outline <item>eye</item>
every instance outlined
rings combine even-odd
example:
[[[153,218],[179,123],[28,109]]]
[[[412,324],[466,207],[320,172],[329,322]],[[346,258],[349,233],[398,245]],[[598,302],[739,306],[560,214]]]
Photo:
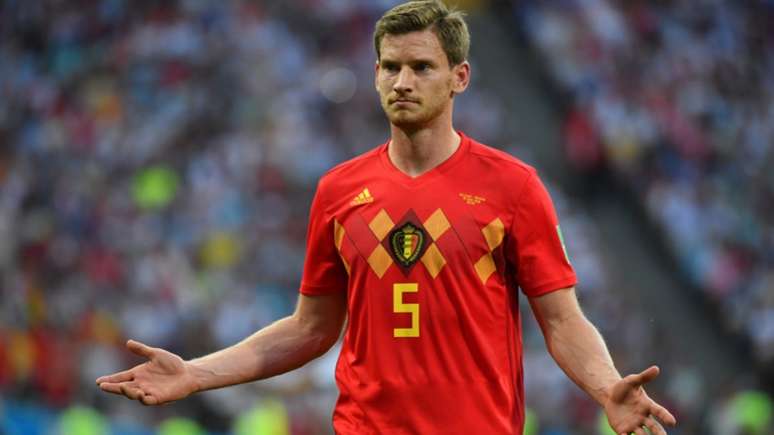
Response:
[[[389,72],[396,72],[400,69],[399,68],[396,63],[386,62],[382,64],[382,69]]]
[[[413,69],[418,72],[424,72],[429,70],[431,66],[427,63],[419,63],[415,65]]]

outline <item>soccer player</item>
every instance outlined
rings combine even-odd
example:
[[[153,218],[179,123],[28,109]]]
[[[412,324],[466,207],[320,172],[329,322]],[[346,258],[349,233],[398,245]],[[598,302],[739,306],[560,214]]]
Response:
[[[167,351],[130,340],[127,348],[149,360],[129,370],[97,379],[100,389],[153,405],[178,400],[195,392],[263,379],[295,369],[326,352],[337,340],[348,318],[336,375],[340,394],[332,420],[337,434],[522,434],[524,409],[521,336],[517,288],[527,294],[552,356],[568,376],[603,407],[616,433],[665,434],[662,424],[675,425],[675,417],[648,397],[642,386],[659,375],[657,366],[624,378],[619,375],[600,335],[579,309],[574,288],[576,277],[565,251],[553,205],[535,170],[512,156],[478,143],[452,127],[453,100],[468,87],[470,76],[468,31],[461,14],[434,0],[404,3],[387,12],[377,23],[374,36],[376,52],[375,85],[391,128],[391,140],[369,152],[334,168],[321,178],[311,208],[306,257],[296,312],[261,330],[236,345],[188,362]]]

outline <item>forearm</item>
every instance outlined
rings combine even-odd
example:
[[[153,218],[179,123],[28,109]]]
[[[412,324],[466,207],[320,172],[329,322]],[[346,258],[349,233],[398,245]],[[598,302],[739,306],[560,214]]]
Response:
[[[582,314],[578,313],[564,318],[552,321],[550,325],[544,325],[544,330],[547,347],[552,356],[565,373],[580,387],[601,405],[605,404],[609,394],[609,387],[621,378],[614,364],[602,337],[597,330]]]
[[[288,316],[262,329],[239,343],[209,355],[188,362],[196,384],[196,391],[208,390],[267,378],[287,372],[302,366],[327,351],[335,341],[308,328],[295,316]]]

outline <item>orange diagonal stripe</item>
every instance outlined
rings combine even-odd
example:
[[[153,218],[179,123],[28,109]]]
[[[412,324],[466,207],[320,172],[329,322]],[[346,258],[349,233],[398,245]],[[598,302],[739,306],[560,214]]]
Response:
[[[373,218],[369,224],[370,228],[379,241],[383,240],[394,226],[394,224],[392,220],[384,209],[381,209],[379,213]]]
[[[483,284],[485,284],[489,278],[496,269],[494,261],[491,254],[487,253],[480,258],[476,263],[474,267],[477,273]]]
[[[433,240],[437,240],[442,236],[444,232],[450,228],[450,224],[443,211],[439,208],[424,222],[424,226],[432,238]]]
[[[377,245],[376,247],[370,255],[367,261],[368,263],[379,278],[381,278],[392,263],[392,259],[389,254],[386,250],[382,245]]]
[[[435,243],[432,243],[427,249],[423,256],[421,260],[429,272],[433,279],[435,279],[445,265],[446,261]]]
[[[340,251],[344,236],[345,236],[345,230],[343,226],[336,220],[334,220],[334,237],[336,249]]]
[[[500,219],[496,218],[491,222],[484,228],[483,227],[482,232],[486,240],[491,252],[495,249],[501,244],[504,237],[504,225]]]

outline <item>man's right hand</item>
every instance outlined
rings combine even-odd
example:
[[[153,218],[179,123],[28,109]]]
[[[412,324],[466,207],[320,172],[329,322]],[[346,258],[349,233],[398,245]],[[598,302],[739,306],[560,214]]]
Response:
[[[129,350],[138,355],[147,358],[148,361],[125,371],[100,377],[96,381],[97,385],[104,391],[125,396],[131,399],[139,401],[145,405],[157,405],[182,399],[197,391],[196,382],[192,374],[190,366],[179,356],[160,348],[154,348],[133,340],[129,340],[126,345]]]

